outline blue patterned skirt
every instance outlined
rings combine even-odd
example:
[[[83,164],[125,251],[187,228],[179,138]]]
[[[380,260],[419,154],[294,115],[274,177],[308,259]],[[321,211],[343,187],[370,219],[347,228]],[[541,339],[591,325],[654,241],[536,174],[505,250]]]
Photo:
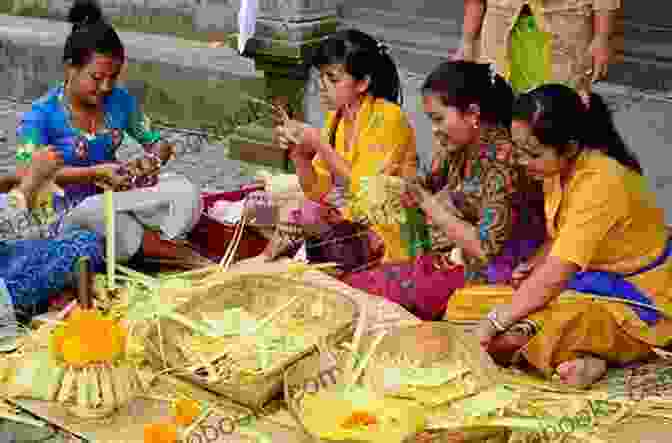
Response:
[[[73,282],[74,267],[80,257],[87,256],[91,258],[92,271],[102,270],[104,255],[104,244],[101,237],[93,232],[71,228],[52,239],[20,240],[0,243],[0,278],[4,279],[13,301],[17,314],[34,315],[45,311],[50,296],[57,294]]]

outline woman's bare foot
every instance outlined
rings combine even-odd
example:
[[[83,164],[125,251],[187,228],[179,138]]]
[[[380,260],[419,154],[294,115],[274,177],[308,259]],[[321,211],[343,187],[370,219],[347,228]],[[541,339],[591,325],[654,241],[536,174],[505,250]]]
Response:
[[[530,337],[525,335],[519,334],[504,333],[493,338],[488,347],[487,351],[496,363],[505,366],[510,364],[516,352],[518,351],[529,342]]]
[[[607,372],[607,364],[605,360],[592,357],[584,357],[561,363],[556,369],[563,383],[579,388],[583,388],[588,387],[600,379]]]
[[[61,154],[52,150],[44,150],[33,153],[30,166],[27,169],[27,174],[22,176],[18,189],[24,196],[28,207],[30,208],[36,193],[48,182],[54,179],[58,172],[63,166],[63,159]]]

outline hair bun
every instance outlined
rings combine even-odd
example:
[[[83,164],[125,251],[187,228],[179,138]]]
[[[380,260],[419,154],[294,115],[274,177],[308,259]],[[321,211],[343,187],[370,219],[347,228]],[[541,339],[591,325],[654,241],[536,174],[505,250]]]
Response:
[[[69,11],[68,16],[68,20],[73,26],[74,29],[84,25],[99,22],[103,17],[102,8],[97,0],[75,0],[73,5]]]

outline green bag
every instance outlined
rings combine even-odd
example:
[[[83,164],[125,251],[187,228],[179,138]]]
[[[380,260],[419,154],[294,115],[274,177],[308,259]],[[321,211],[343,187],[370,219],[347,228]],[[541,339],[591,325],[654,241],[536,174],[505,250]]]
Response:
[[[416,257],[431,249],[431,236],[422,210],[418,208],[403,208],[406,218],[407,223],[401,226],[401,232],[402,238],[408,249],[408,255],[411,257]]]
[[[534,16],[527,15],[519,17],[512,31],[511,38],[510,83],[515,93],[522,93],[542,85],[550,80],[551,52],[551,39],[549,35],[538,28]]]

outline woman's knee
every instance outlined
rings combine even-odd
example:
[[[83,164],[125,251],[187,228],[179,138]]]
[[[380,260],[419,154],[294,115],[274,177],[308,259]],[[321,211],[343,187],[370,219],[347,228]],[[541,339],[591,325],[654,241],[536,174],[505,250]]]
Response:
[[[120,261],[124,262],[129,260],[141,250],[145,229],[139,221],[127,213],[118,213],[115,236],[115,257]]]

